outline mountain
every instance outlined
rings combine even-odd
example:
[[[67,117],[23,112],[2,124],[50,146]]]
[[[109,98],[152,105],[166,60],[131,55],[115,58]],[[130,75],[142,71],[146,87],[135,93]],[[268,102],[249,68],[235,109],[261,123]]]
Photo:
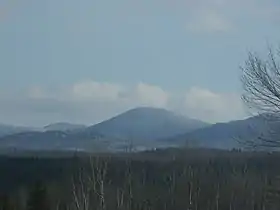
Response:
[[[176,114],[170,111],[163,109],[157,108],[143,107],[132,109],[124,113],[105,121],[91,127],[87,128],[90,131],[94,131],[109,137],[114,137],[122,139],[141,141],[149,141],[173,136],[191,131],[208,126],[208,124],[198,120],[192,119],[182,116]]]
[[[14,126],[8,125],[0,124],[0,137],[7,135],[9,135],[23,132],[33,130],[33,128],[23,127],[18,126]]]
[[[66,123],[57,123],[46,126],[41,131],[22,132],[0,137],[0,149],[10,149],[12,148],[26,150],[70,150],[74,149],[90,151],[122,151],[128,149],[131,145],[131,141],[133,141],[133,148],[139,151],[156,147],[169,146],[162,143],[155,141],[157,139],[166,138],[207,126],[209,124],[196,120],[187,118],[166,110],[146,107],[143,107],[130,110],[124,113],[96,125],[88,127]]]
[[[60,123],[54,123],[46,126],[42,128],[27,127],[21,126],[16,126],[10,125],[0,124],[0,137],[3,137],[9,135],[17,134],[25,132],[39,131],[43,132],[44,131],[76,131],[81,130],[86,128],[86,126],[85,125],[66,123],[62,122]]]
[[[278,133],[274,135],[270,135],[270,128],[278,132],[280,126],[279,121],[265,121],[263,117],[259,116],[252,117],[244,120],[233,121],[226,123],[219,123],[211,125],[197,120],[181,116],[164,109],[142,107],[133,109],[98,124],[88,127],[66,123],[56,123],[45,127],[43,131],[32,131],[27,128],[8,126],[0,126],[0,132],[3,134],[0,137],[0,150],[14,149],[25,150],[78,150],[94,152],[123,151],[131,147],[135,150],[145,150],[155,148],[184,146],[209,148],[218,149],[231,149],[245,147],[239,142],[245,142],[249,140],[256,140],[260,136],[271,139],[278,138]]]
[[[54,131],[47,131],[43,132],[37,131],[29,131],[31,132],[26,132],[9,135],[0,138],[0,150],[4,151],[7,150],[51,150],[55,151],[59,150],[90,151],[105,151],[108,147],[108,141],[100,135],[91,133],[91,136],[83,132],[76,132]]]
[[[259,137],[264,136],[270,139],[275,139],[276,135],[272,136],[271,127],[279,128],[280,124],[272,121],[265,121],[261,116],[256,116],[243,120],[233,121],[226,123],[218,123],[213,125],[180,135],[170,138],[164,139],[165,142],[171,142],[176,145],[195,147],[213,148],[218,149],[224,149],[243,148],[247,145],[245,143],[249,141],[259,141]]]
[[[58,122],[60,123],[56,123],[50,124],[48,125],[43,128],[46,131],[75,131],[84,129],[87,127],[84,125],[78,124],[74,124],[63,122]]]

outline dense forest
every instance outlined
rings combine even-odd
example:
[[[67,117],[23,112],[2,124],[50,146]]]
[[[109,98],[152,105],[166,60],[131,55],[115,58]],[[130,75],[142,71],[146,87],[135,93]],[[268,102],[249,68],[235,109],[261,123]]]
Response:
[[[206,150],[199,149],[197,150],[170,149],[132,154],[104,155],[93,156],[80,155],[57,157],[42,157],[38,156],[14,157],[4,156],[0,158],[0,166],[1,170],[0,177],[0,210],[21,209],[31,210],[36,209],[99,209],[144,210],[148,209],[159,210],[168,209],[215,210],[249,210],[277,209],[279,205],[278,190],[280,186],[278,182],[280,153],[276,153]]]

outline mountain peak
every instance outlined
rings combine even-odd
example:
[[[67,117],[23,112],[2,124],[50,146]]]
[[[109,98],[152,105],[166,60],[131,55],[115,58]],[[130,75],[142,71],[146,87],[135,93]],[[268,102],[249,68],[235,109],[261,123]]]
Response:
[[[155,107],[141,106],[140,107],[136,107],[129,110],[127,112],[142,111],[162,111],[169,112],[167,109]]]
[[[171,136],[179,134],[206,126],[207,124],[203,122],[196,120],[190,119],[186,117],[178,115],[171,111],[166,110],[166,109],[150,107],[138,107],[127,111],[106,121],[100,123],[91,127],[88,129],[100,132],[106,136],[110,136],[127,139],[151,140],[158,139],[164,137]]]
[[[184,116],[170,110],[163,108],[151,107],[145,106],[141,106],[143,107],[139,107],[133,108],[117,116],[116,117],[130,116],[131,117],[142,117],[142,118],[146,116],[153,117],[161,117],[159,118],[166,117],[174,117],[189,121],[194,121],[202,123],[206,123],[199,120],[193,119],[186,116]],[[114,119],[115,117],[114,117],[110,119]]]
[[[144,107],[137,107],[129,110],[117,116],[130,115],[138,115],[140,116],[152,114],[153,115],[160,114],[158,115],[172,114],[172,115],[176,113],[173,113],[173,112],[163,108],[150,107],[146,107],[142,106]]]

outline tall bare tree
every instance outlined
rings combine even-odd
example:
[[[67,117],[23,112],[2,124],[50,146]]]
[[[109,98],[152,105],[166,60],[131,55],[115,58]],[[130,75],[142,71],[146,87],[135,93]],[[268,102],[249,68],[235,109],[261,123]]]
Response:
[[[242,97],[245,103],[250,107],[262,112],[273,113],[280,114],[280,67],[279,63],[280,59],[280,47],[276,53],[270,48],[269,49],[268,59],[263,60],[258,54],[254,53],[249,53],[248,59],[245,63],[245,65],[242,69],[242,80],[244,91],[244,93]]]
[[[258,139],[260,144],[264,146],[280,147],[280,139],[275,138],[278,128],[275,130],[277,123],[274,123],[280,120],[280,46],[277,50],[273,50],[270,46],[269,48],[267,57],[263,59],[259,54],[255,53],[249,53],[248,58],[245,63],[244,67],[241,67],[242,73],[241,82],[242,80],[243,88],[244,92],[243,93],[242,98],[245,103],[254,113],[261,114],[268,123],[270,128],[270,137],[266,136],[264,137],[260,136]],[[277,135],[278,137],[279,131]]]

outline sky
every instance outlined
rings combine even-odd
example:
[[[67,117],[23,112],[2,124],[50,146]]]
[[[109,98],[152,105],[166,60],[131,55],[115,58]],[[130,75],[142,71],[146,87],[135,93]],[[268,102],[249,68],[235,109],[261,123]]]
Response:
[[[240,81],[240,67],[246,61],[248,51],[257,51],[265,55],[268,43],[274,46],[280,44],[280,2],[276,0],[126,0],[41,0],[0,0],[0,123],[22,125],[40,126],[53,122],[66,121],[76,123],[94,124],[131,108],[142,106],[150,106],[168,109],[192,118],[200,119],[211,123],[242,119],[249,115],[240,98],[242,91]]]

